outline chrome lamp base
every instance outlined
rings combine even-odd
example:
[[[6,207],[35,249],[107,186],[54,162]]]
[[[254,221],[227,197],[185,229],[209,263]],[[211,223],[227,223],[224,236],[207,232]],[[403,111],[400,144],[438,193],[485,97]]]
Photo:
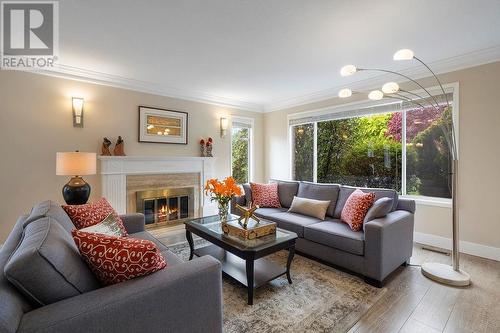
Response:
[[[458,286],[463,287],[469,285],[471,281],[469,274],[463,271],[457,270],[459,271],[454,270],[452,266],[444,264],[438,263],[424,263],[421,267],[422,274],[428,278],[440,283],[452,286]]]

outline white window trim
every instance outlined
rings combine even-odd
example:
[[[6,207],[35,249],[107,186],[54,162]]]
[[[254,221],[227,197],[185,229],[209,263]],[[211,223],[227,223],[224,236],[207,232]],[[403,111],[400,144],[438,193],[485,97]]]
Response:
[[[293,180],[293,142],[292,127],[290,124],[290,120],[316,116],[352,110],[356,108],[360,108],[388,104],[380,101],[363,100],[334,106],[295,113],[288,114],[286,121],[287,129],[287,139],[289,146],[289,179]],[[406,194],[406,177],[403,177],[406,173],[406,159],[402,164],[402,193],[401,197],[415,200],[417,204],[450,208],[453,200],[444,198],[409,195]],[[453,82],[455,83],[443,84],[444,91],[453,93],[453,113],[452,113],[457,149],[457,153],[460,157],[459,140],[459,116],[460,112],[459,107],[459,82]],[[313,181],[317,183],[317,172],[316,168],[317,162],[317,145],[314,144],[314,176]],[[441,93],[441,89],[438,85],[426,89],[432,93]],[[410,92],[424,96],[426,92],[419,88]],[[317,122],[315,122],[314,141],[316,144],[317,138]],[[404,144],[402,148],[402,154],[406,157],[406,145]],[[402,145],[406,140],[406,135],[402,140]],[[300,125],[301,123],[293,125],[295,126]],[[305,121],[303,124],[310,123]]]
[[[254,153],[253,148],[254,150],[254,122],[255,122],[254,118],[249,117],[235,116],[231,116],[230,133],[230,156],[229,161],[231,174],[232,176],[232,130],[234,122],[242,123],[250,126],[248,142],[249,142],[249,153],[248,160],[249,158],[248,179],[249,182],[254,181],[253,175],[254,175]]]

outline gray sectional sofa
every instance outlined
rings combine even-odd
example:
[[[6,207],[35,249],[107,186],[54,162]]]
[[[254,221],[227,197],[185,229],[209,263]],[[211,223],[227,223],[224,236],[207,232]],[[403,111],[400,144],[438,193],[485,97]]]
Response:
[[[79,279],[83,279],[82,264],[74,260],[77,250],[68,234],[74,227],[68,216],[57,203],[46,201],[35,206],[29,216],[21,216],[0,251],[0,333],[31,332],[222,332],[221,266],[219,262],[210,256],[201,257],[188,262],[183,262],[174,254],[144,230],[145,221],[142,214],[121,215],[127,230],[131,237],[150,240],[157,244],[167,262],[168,267],[153,274],[105,287],[101,287],[42,306],[36,304],[7,278],[3,271],[12,270],[10,261],[20,257],[19,252],[36,252],[47,255],[68,273],[72,280],[68,281],[67,276],[59,275],[56,269],[49,278],[40,272],[47,270],[43,256],[35,257],[40,265],[27,267],[19,266],[17,275],[24,275],[24,282],[42,290],[45,299],[55,296],[47,292],[56,288],[61,291],[71,285],[78,285]],[[21,246],[21,239],[31,239],[30,244]],[[40,232],[46,225],[51,226],[50,230]]]
[[[308,182],[278,181],[278,192],[282,208],[259,208],[255,214],[260,217],[276,222],[278,227],[295,232],[299,237],[296,243],[296,248],[298,252],[363,276],[366,282],[379,287],[383,285],[385,279],[399,266],[407,264],[412,254],[415,204],[413,200],[399,198],[396,191],[389,189],[360,188],[366,192],[374,192],[376,200],[383,197],[388,197],[393,199],[392,209],[386,216],[374,219],[364,224],[362,231],[352,231],[347,224],[340,221],[342,209],[348,197],[357,188],[333,184],[321,184]],[[288,212],[294,196],[319,200],[330,200],[330,204],[324,221],[314,217]],[[252,196],[249,184],[244,185],[245,195],[233,198],[231,210],[234,215],[239,213],[234,207],[236,203],[243,206],[252,201]]]

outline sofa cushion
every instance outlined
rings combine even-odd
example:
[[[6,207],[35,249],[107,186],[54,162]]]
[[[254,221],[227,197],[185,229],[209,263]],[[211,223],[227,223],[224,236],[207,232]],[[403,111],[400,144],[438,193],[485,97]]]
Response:
[[[316,223],[321,222],[321,220],[316,218],[307,216],[300,214],[285,212],[273,214],[267,217],[268,220],[273,221],[277,223],[278,227],[294,232],[300,237],[304,237],[304,226]]]
[[[254,183],[250,183],[251,190],[253,202],[253,204],[262,207],[280,208],[281,206],[278,193],[278,184],[274,183],[264,184]]]
[[[242,185],[244,192],[245,199],[246,203],[246,205],[249,205],[252,201],[252,197],[251,188],[249,183],[246,183]]]
[[[364,255],[364,233],[359,231],[352,231],[347,224],[344,223],[337,219],[332,219],[330,218],[326,221],[309,225],[304,227],[304,238],[308,240],[357,255]]]
[[[117,237],[94,233],[89,233],[74,229],[72,233],[73,238],[81,254],[91,269],[100,281],[105,285],[110,285],[143,276],[151,274],[166,267],[167,264],[158,247],[151,241],[126,237]]]
[[[18,219],[9,235],[0,249],[0,332],[16,332],[23,314],[32,310],[33,309],[33,305],[24,295],[19,292],[15,286],[8,281],[4,273],[4,267],[12,253],[13,253],[22,239],[23,225],[29,215],[23,215]]]
[[[297,196],[300,197],[312,199],[325,201],[329,200],[330,204],[327,210],[327,216],[333,216],[339,195],[340,185],[334,184],[320,184],[308,182],[300,182],[298,191]]]
[[[24,294],[36,304],[41,306],[49,304],[99,288],[100,285],[81,257],[71,237],[56,220],[51,217],[44,217],[31,222],[24,228],[23,237],[17,248],[12,254],[4,269],[5,276],[18,290]]]
[[[396,210],[397,205],[398,201],[398,194],[395,190],[391,189],[366,188],[359,188],[361,190],[366,193],[375,193],[375,200],[384,197],[393,198],[393,204],[391,210],[392,211]],[[340,220],[342,210],[347,200],[352,193],[358,188],[349,186],[341,186],[340,189],[339,196],[333,217]]]
[[[317,218],[321,220],[325,220],[326,212],[331,201],[325,201],[298,197],[294,197],[292,204],[288,211],[290,212],[297,213]]]
[[[288,210],[285,208],[259,208],[253,213],[258,217],[267,219],[265,218],[267,218],[271,217],[273,214],[286,212]]]
[[[66,205],[62,206],[77,229],[81,229],[95,225],[103,221],[111,214],[113,214],[115,219],[121,230],[123,235],[126,236],[127,232],[121,219],[113,208],[105,198],[101,198],[98,200],[91,203],[80,205]]]
[[[277,182],[278,184],[278,192],[281,205],[283,207],[289,208],[291,206],[294,196],[296,196],[298,192],[299,185],[299,181],[290,181],[274,180],[270,180],[273,182]]]
[[[35,204],[32,209],[30,214],[24,223],[24,228],[30,223],[39,219],[43,217],[51,217],[57,221],[69,234],[75,227],[68,215],[63,209],[60,204],[50,200],[47,200],[40,203]]]
[[[377,199],[372,206],[368,211],[364,219],[363,223],[366,223],[372,220],[379,218],[385,217],[391,211],[393,204],[393,199],[385,197]]]

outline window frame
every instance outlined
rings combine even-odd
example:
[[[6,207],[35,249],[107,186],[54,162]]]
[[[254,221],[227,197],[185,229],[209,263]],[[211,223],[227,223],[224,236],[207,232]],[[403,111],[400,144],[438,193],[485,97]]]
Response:
[[[239,123],[247,125],[249,130],[248,133],[248,173],[247,177],[249,182],[253,181],[254,160],[253,158],[254,154],[253,150],[254,144],[254,118],[237,116],[231,116],[230,129],[229,127],[230,137],[230,156],[229,160],[231,177],[233,174],[233,162],[232,164],[233,159],[232,138],[232,131],[235,123]]]
[[[372,101],[362,100],[364,101],[353,102],[320,109],[311,110],[287,115],[287,140],[289,147],[289,179],[293,179],[293,127],[305,124],[314,124],[314,145],[313,149],[314,163],[313,181],[317,183],[317,125],[319,121],[308,121],[307,117],[315,117],[342,112],[354,111],[363,108],[387,105],[387,100],[377,101]],[[406,166],[407,162],[406,157],[406,126],[402,126],[402,148],[401,152],[402,156],[401,177],[401,197],[406,198],[411,198],[420,204],[450,208],[452,204],[452,199],[448,198],[432,197],[420,195],[408,195],[406,191]],[[453,106],[452,113],[458,156],[460,155],[459,144],[459,82],[452,83],[443,85],[445,92],[453,94]],[[435,86],[427,89],[432,94],[442,94],[440,86]],[[424,96],[426,92],[420,89],[409,92]],[[402,124],[406,124],[406,116],[407,110],[402,110]],[[355,115],[354,112],[352,117],[358,117],[363,115]],[[290,124],[291,120],[295,120],[293,125]],[[299,121],[304,118],[303,122]]]

